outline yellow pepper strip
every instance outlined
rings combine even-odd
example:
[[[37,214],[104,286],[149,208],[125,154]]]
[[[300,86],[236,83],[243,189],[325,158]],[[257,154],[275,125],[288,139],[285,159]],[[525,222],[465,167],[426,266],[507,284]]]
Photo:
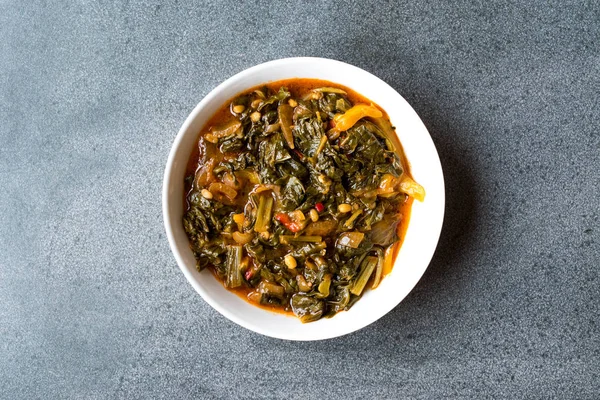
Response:
[[[399,191],[400,191],[421,202],[424,201],[425,195],[425,189],[419,184],[412,179],[407,175],[403,174],[401,181],[399,185]]]
[[[365,104],[359,104],[354,106],[348,110],[343,114],[339,114],[334,117],[335,126],[329,131],[332,133],[338,133],[349,129],[357,123],[360,119],[365,117],[378,118],[382,117],[382,112],[374,106]]]

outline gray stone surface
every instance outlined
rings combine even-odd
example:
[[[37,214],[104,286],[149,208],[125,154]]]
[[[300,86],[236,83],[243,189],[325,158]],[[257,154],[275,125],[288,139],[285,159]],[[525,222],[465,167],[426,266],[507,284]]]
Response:
[[[507,1],[414,1],[393,5],[376,2],[211,2],[195,5],[182,1],[71,2],[3,1],[0,5],[0,395],[1,399],[65,398],[544,398],[598,399],[600,362],[600,202],[599,198],[600,140],[600,7],[597,2],[535,1],[526,6]],[[163,170],[174,135],[189,112],[216,84],[245,68],[271,59],[303,55],[331,57],[360,66],[389,82],[414,106],[431,132],[443,164],[447,185],[447,215],[438,251],[422,281],[402,304],[372,326],[345,337],[317,343],[293,343],[262,337],[225,320],[196,294],[176,266],[163,231],[160,196]]]

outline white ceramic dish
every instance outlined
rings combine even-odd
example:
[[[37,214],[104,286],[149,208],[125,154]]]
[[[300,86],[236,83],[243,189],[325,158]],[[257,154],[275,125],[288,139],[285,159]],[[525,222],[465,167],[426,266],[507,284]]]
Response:
[[[195,107],[178,132],[168,158],[163,183],[163,214],[166,232],[172,250],[178,264],[187,279],[204,300],[223,315],[241,326],[264,335],[288,340],[320,340],[344,335],[369,325],[387,313],[402,301],[417,283],[426,269],[435,251],[442,225],[445,201],[443,176],[438,154],[424,125],[414,110],[394,89],[377,77],[357,67],[334,60],[318,58],[287,58],[264,63],[243,71],[228,79],[213,90]],[[186,165],[199,133],[209,118],[227,101],[244,90],[265,83],[290,78],[312,78],[326,80],[349,87],[376,103],[387,112],[404,148],[413,176],[426,190],[425,202],[414,202],[407,232],[393,269],[376,290],[366,292],[363,296],[349,311],[340,313],[329,319],[323,319],[303,325],[297,318],[267,311],[252,305],[224,288],[208,271],[198,272],[195,267],[195,261],[182,225],[184,178]]]

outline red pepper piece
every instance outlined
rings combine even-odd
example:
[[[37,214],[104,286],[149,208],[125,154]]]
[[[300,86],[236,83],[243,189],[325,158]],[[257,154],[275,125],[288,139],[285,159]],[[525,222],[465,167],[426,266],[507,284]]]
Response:
[[[319,202],[315,204],[315,209],[320,213],[324,211],[325,209],[324,205],[320,202]]]
[[[298,156],[301,161],[304,160],[305,157],[304,156],[300,151],[296,149],[292,149],[292,153],[293,152]]]
[[[249,281],[253,278],[254,278],[257,273],[260,269],[261,268],[259,264],[254,264],[251,266],[245,271],[244,276],[247,281]]]
[[[251,281],[249,280],[253,277],[253,273],[252,269],[249,269],[245,272],[244,276],[247,281]]]
[[[275,215],[275,219],[281,223],[289,230],[295,233],[301,230],[301,226],[292,220],[287,214],[283,213],[278,213]]]

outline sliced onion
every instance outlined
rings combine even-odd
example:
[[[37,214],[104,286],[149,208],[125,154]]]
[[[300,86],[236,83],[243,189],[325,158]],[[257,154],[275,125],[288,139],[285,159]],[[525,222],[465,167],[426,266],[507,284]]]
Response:
[[[355,231],[356,232],[346,232],[339,235],[337,242],[340,245],[353,248],[358,248],[358,247],[364,238],[364,233]]]
[[[268,134],[271,133],[275,132],[279,130],[281,126],[280,123],[276,123],[268,125],[267,125],[264,130],[264,132]]]
[[[251,233],[242,233],[237,231],[232,234],[232,236],[233,240],[237,243],[243,245],[249,243],[253,238],[255,236]]]
[[[212,183],[211,183],[208,190],[212,193],[214,194],[219,193],[223,194],[225,197],[231,201],[233,201],[237,195],[237,191],[234,189],[222,183],[216,182]]]
[[[279,195],[282,188],[278,185],[266,184],[259,184],[254,187],[250,193],[251,194],[258,194],[262,192],[271,190],[272,191],[277,195]]]
[[[227,172],[223,174],[223,178],[222,179],[223,183],[232,188],[238,190],[242,187],[240,183],[236,178],[234,174],[229,172]]]
[[[215,178],[212,172],[216,163],[216,159],[210,158],[196,173],[195,181],[198,188],[202,188],[215,180]]]
[[[219,139],[224,137],[229,136],[237,132],[241,127],[241,122],[238,120],[233,120],[218,126],[214,126],[210,128],[208,133],[204,136],[206,140],[212,143],[217,143]]]

